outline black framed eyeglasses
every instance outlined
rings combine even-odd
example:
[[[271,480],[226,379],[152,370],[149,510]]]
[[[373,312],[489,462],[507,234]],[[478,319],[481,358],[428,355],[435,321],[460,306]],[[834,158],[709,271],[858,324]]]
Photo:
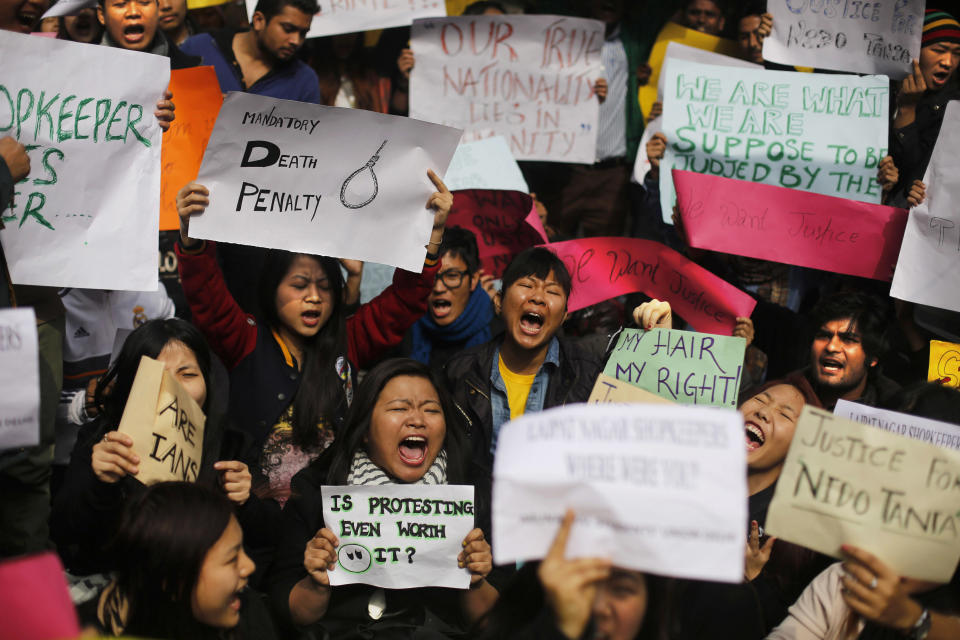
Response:
[[[469,272],[468,270],[449,269],[438,273],[436,279],[442,282],[447,289],[454,289],[458,288],[462,285],[463,279]]]

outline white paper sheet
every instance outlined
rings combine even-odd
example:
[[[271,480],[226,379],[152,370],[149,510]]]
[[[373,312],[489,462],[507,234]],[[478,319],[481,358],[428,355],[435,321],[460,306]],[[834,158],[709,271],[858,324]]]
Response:
[[[13,448],[39,445],[40,430],[39,419],[39,367],[38,338],[35,315],[33,308],[0,308],[0,389],[4,389],[0,396],[0,451]]]
[[[960,199],[960,103],[952,101],[947,104],[943,122],[923,181],[926,185],[926,200],[910,212],[891,288],[891,296],[926,305],[960,312],[960,271],[957,267],[960,256],[960,208],[956,205]]]
[[[360,583],[391,589],[427,587],[432,586],[466,589],[470,581],[469,570],[458,568],[457,557],[462,549],[462,541],[474,527],[474,486],[448,485],[399,485],[357,486],[322,486],[324,525],[336,534],[339,541],[337,567],[328,573],[331,586]]]
[[[431,168],[443,176],[456,147],[461,132],[447,127],[360,110],[313,105],[237,92],[227,95],[207,147],[197,181],[210,189],[210,207],[191,220],[190,233],[192,237],[389,264],[415,272],[421,271],[434,212],[424,206],[435,188],[426,173]]]
[[[841,399],[837,403],[834,410],[834,415],[863,424],[868,424],[901,435],[938,446],[960,450],[960,426],[935,420],[915,416],[908,414],[875,408]]]
[[[97,0],[59,0],[43,14],[43,18],[75,15],[84,9],[97,7]]]
[[[502,426],[494,466],[493,524],[495,563],[544,558],[566,508],[573,508],[576,518],[566,550],[568,557],[609,556],[617,566],[671,576],[731,582],[742,581],[747,515],[745,456],[742,416],[734,410],[684,407],[676,405],[591,405],[571,405],[525,416]]]
[[[447,16],[444,0],[318,0],[319,11],[313,18],[307,38],[312,38],[377,29],[411,25],[415,19]],[[258,0],[246,0],[248,19],[252,19]]]
[[[911,60],[919,58],[924,15],[924,0],[884,0],[833,2],[817,0],[768,0],[767,9],[773,16],[772,34],[764,40],[763,58],[777,63],[870,74],[884,74],[900,80],[913,71]]]
[[[17,185],[13,208],[1,212],[6,228],[0,234],[13,281],[18,284],[107,289],[156,290],[158,283],[157,254],[160,178],[161,132],[153,112],[169,81],[169,58],[115,48],[33,37],[2,31],[0,37],[0,135],[12,135],[30,149],[31,171],[27,182]]]
[[[501,135],[472,142],[462,143],[458,146],[445,177],[445,183],[451,191],[466,189],[489,189],[518,191],[528,193],[528,186],[518,165],[511,153],[507,142]]]
[[[599,104],[592,90],[595,81],[603,76],[601,57],[604,29],[602,21],[544,15],[470,16],[415,21],[410,40],[417,60],[410,82],[410,117],[446,124],[470,131],[491,129],[506,138],[516,159],[585,163],[594,164]]]

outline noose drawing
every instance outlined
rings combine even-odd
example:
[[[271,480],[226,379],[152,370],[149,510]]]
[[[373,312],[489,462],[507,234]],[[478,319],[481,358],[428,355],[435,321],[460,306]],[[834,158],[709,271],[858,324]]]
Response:
[[[378,183],[376,175],[373,168],[380,158],[380,153],[388,141],[384,140],[378,149],[364,165],[349,175],[342,185],[340,193],[340,200],[343,206],[352,209],[359,209],[371,203],[378,196]],[[358,204],[349,202],[347,200],[346,194],[347,188],[351,181],[365,170],[369,170],[373,183],[373,190],[369,198]]]

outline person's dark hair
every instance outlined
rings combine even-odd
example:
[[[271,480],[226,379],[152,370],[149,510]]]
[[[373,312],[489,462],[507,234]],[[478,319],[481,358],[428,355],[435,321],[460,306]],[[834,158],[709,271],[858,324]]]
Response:
[[[233,514],[232,504],[222,493],[202,485],[182,482],[162,482],[150,487],[125,507],[117,533],[110,546],[119,591],[127,598],[129,612],[124,630],[126,635],[164,639],[222,637],[220,631],[197,622],[193,617],[191,601],[206,554],[223,534]]]
[[[208,344],[199,330],[187,321],[178,318],[150,320],[133,331],[126,339],[118,357],[98,382],[94,397],[95,404],[108,425],[114,428],[119,424],[142,357],[156,358],[169,342],[180,342],[190,349],[195,355],[207,388],[207,398],[202,408],[206,414],[211,404],[211,356]]]
[[[328,280],[334,305],[332,315],[321,329],[305,343],[299,388],[310,392],[297,392],[293,400],[293,442],[302,447],[317,445],[319,435],[318,425],[324,422],[333,427],[337,416],[346,406],[344,383],[337,371],[339,358],[346,358],[346,333],[343,294],[344,282],[339,262],[334,258],[322,256],[308,256],[318,261]],[[306,255],[271,249],[265,258],[258,291],[260,308],[269,326],[275,329],[281,325],[276,306],[276,291],[297,255]]]
[[[888,328],[891,324],[891,318],[886,304],[875,296],[857,291],[839,291],[821,298],[813,308],[810,315],[810,338],[825,324],[832,321],[850,319],[852,329],[856,330],[861,336],[862,345],[868,361],[874,358],[880,359],[887,350],[888,342]]]
[[[960,425],[960,390],[929,382],[918,382],[901,389],[890,400],[884,408],[924,418]]]
[[[470,5],[465,8],[462,15],[482,15],[488,9],[493,9],[498,10],[504,14],[507,13],[506,9],[502,3],[488,0],[481,0]]]
[[[290,6],[308,15],[312,16],[319,11],[319,6],[316,0],[258,0],[255,11],[263,14],[267,22],[283,11],[285,7]]]
[[[572,279],[563,261],[553,252],[542,247],[531,247],[516,255],[503,272],[501,290],[504,294],[520,278],[530,276],[545,279],[552,270],[556,279],[563,289],[568,300],[572,289]]]
[[[444,446],[447,456],[447,480],[449,484],[469,484],[469,451],[465,431],[460,422],[459,411],[435,370],[422,363],[406,358],[394,358],[383,361],[368,372],[359,387],[350,411],[349,423],[343,433],[339,434],[332,445],[333,451],[327,481],[333,485],[345,485],[354,455],[361,448],[370,429],[373,410],[381,392],[390,380],[399,376],[409,376],[427,379],[437,391],[446,426]]]
[[[446,228],[439,250],[439,254],[441,258],[448,253],[453,257],[460,257],[464,262],[470,275],[474,274],[480,266],[479,252],[475,234],[469,230],[456,226]]]
[[[767,12],[767,5],[766,0],[750,0],[742,4],[737,12],[737,22],[749,16],[759,16]]]

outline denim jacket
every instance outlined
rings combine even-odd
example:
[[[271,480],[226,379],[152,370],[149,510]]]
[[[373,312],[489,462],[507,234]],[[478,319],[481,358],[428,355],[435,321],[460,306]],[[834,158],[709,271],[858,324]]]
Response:
[[[506,386],[499,369],[499,345],[495,352],[490,372],[491,392],[492,425],[493,429],[490,450],[491,455],[495,454],[499,432],[502,425],[510,420],[511,413],[508,401]],[[523,414],[539,412],[544,409],[546,394],[549,385],[551,373],[559,367],[559,342],[557,338],[553,337],[549,346],[546,358],[536,374],[528,395]]]

